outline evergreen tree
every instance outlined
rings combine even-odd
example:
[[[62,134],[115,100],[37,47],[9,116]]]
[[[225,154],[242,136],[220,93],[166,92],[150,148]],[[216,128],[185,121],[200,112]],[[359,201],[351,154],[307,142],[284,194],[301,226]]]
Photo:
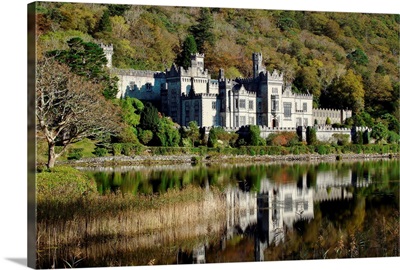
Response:
[[[183,67],[186,69],[190,66],[191,62],[191,55],[197,53],[197,47],[196,42],[193,36],[194,35],[188,35],[185,40],[182,46],[182,50],[180,54],[177,57],[176,61],[178,65]]]
[[[190,33],[192,33],[195,39],[199,52],[203,53],[205,49],[205,43],[207,42],[212,45],[213,45],[215,41],[215,37],[212,31],[214,22],[212,15],[209,8],[201,8],[201,14],[197,24],[189,28]]]
[[[316,131],[314,127],[308,126],[306,130],[306,141],[308,145],[314,145],[317,141],[316,135]]]
[[[217,137],[215,128],[213,128],[215,127],[211,128],[209,132],[207,146],[212,148],[216,147],[217,143]]]
[[[103,32],[111,32],[112,29],[111,28],[110,14],[108,9],[105,9],[103,14],[99,22],[98,29],[98,31]]]
[[[108,69],[106,68],[107,60],[103,50],[99,45],[92,42],[85,42],[78,36],[67,41],[69,49],[67,50],[57,50],[48,52],[46,56],[54,56],[56,60],[69,66],[72,72],[83,77],[92,82],[103,86],[103,95],[108,99],[115,98],[118,91],[117,85],[118,79],[117,77],[111,78]]]
[[[144,130],[149,130],[153,132],[154,133],[156,133],[160,124],[160,116],[158,111],[151,103],[147,103],[144,107],[140,117],[140,127]]]

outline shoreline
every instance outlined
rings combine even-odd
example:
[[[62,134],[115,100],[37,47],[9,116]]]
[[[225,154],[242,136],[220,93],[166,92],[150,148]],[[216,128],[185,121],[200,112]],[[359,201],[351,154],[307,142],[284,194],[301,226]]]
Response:
[[[305,162],[328,161],[357,160],[384,159],[391,159],[400,158],[400,153],[392,154],[393,153],[382,154],[364,154],[346,153],[344,154],[328,154],[324,155],[316,154],[303,154],[295,155],[291,154],[285,155],[205,155],[192,155],[188,154],[174,155],[151,155],[117,156],[98,157],[88,158],[83,158],[78,160],[62,161],[56,162],[56,165],[63,165],[84,167],[87,166],[116,166],[139,165],[147,166],[160,165],[196,164],[199,163],[209,164],[218,163],[231,164],[259,162],[292,162],[301,161]]]

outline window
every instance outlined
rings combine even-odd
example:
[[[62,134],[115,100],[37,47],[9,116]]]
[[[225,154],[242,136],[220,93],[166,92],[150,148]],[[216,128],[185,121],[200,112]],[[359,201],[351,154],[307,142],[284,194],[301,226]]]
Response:
[[[290,118],[292,113],[291,111],[292,103],[288,102],[284,102],[283,104],[284,112],[284,117],[286,118]]]
[[[251,99],[249,102],[249,110],[253,110],[254,108],[254,103]]]
[[[308,126],[308,119],[306,118],[303,119],[304,126]]]
[[[235,99],[235,109],[238,109],[238,99]]]
[[[293,202],[292,195],[290,194],[285,194],[284,203],[284,212],[292,212],[293,210]]]
[[[303,111],[306,112],[307,112],[307,103],[304,102],[303,105]]]
[[[239,116],[235,116],[235,127],[239,127]]]
[[[146,89],[147,91],[151,91],[152,89],[151,83],[149,82],[145,84]]]
[[[278,96],[271,96],[271,111],[278,111],[279,106],[278,103]]]
[[[245,109],[246,107],[246,100],[242,99],[240,99],[239,103],[239,107]]]
[[[216,108],[216,101],[213,101],[212,104],[212,109],[215,110]]]
[[[249,117],[249,125],[254,125],[255,124],[254,121],[254,117]]]
[[[246,117],[244,116],[240,116],[240,126],[245,126],[246,124]]]

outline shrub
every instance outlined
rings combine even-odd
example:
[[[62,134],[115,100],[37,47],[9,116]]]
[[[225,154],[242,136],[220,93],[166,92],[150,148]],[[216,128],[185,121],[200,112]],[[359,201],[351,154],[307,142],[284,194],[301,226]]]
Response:
[[[80,199],[84,193],[87,197],[97,193],[95,181],[89,177],[86,173],[82,172],[74,168],[68,167],[55,167],[48,171],[37,173],[37,199],[39,203],[46,200],[56,200],[60,201],[65,200],[71,200]]]
[[[101,157],[106,156],[108,153],[107,149],[102,147],[96,147],[94,153],[96,156]]]
[[[350,135],[346,134],[345,134],[336,133],[332,135],[333,139],[335,140],[337,145],[347,145],[349,142]]]
[[[147,145],[153,138],[153,132],[150,130],[144,130],[140,129],[139,132],[138,137],[141,143],[144,143],[142,144]]]
[[[308,145],[313,145],[317,142],[316,133],[316,129],[310,126],[308,126],[306,130],[306,141]]]
[[[112,151],[114,156],[121,155],[122,153],[122,144],[120,143],[114,143],[112,146]]]
[[[367,130],[365,130],[362,135],[362,138],[363,144],[369,144],[370,138],[369,131]]]
[[[318,154],[323,155],[330,154],[331,152],[330,146],[328,145],[321,144],[316,146],[316,151]]]
[[[83,153],[83,148],[74,148],[69,151],[69,154],[67,158],[69,160],[78,160],[82,158],[83,154],[82,151]]]
[[[283,131],[285,132],[281,132],[273,133],[269,134],[266,140],[266,144],[272,146],[291,146],[296,145],[299,141],[299,139],[296,133],[297,132],[293,132]]]

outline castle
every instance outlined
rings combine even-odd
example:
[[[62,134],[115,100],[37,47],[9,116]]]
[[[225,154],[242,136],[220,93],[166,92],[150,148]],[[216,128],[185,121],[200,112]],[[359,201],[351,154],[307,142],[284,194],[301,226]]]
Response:
[[[332,123],[343,123],[346,118],[351,117],[351,111],[335,110],[313,109],[313,96],[309,94],[296,94],[291,90],[291,86],[285,84],[283,74],[275,70],[271,73],[262,65],[262,53],[253,53],[253,77],[231,79],[225,77],[224,70],[220,69],[218,79],[212,79],[207,69],[204,68],[204,54],[192,54],[190,67],[186,69],[172,64],[171,68],[162,72],[112,68],[112,61],[113,47],[101,45],[108,61],[107,67],[111,68],[111,72],[119,78],[118,93],[117,97],[133,97],[143,101],[150,101],[158,105],[162,113],[172,118],[172,120],[182,126],[188,126],[189,122],[196,121],[199,126],[204,127],[219,126],[236,129],[248,125],[256,125],[274,128],[296,128],[300,126],[304,127],[316,124],[325,124],[326,117],[330,117]]]

